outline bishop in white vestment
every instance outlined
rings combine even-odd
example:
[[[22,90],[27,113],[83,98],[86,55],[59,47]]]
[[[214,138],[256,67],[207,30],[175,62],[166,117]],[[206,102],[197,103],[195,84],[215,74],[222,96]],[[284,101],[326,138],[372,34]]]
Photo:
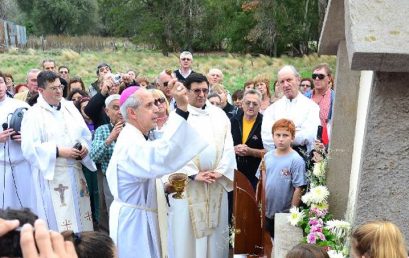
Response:
[[[12,134],[16,133],[11,129],[2,130],[2,135],[8,137],[1,137],[0,144],[0,208],[3,209],[10,208],[14,209],[29,208],[35,213],[36,211],[36,198],[33,181],[30,169],[29,164],[24,157],[21,150],[21,143],[18,139],[14,140],[9,136],[5,135],[9,132]],[[4,82],[4,85],[0,85],[0,87],[4,87],[4,95],[2,99],[3,89],[0,89],[0,123],[2,124],[6,123],[10,128],[10,123],[11,115],[19,108],[29,108],[29,105],[25,102],[13,99],[5,96],[5,91],[6,87]]]
[[[73,103],[62,99],[62,86],[57,75],[49,71],[43,71],[38,76],[38,84],[40,93],[37,103],[27,111],[24,117],[21,130],[22,136],[22,146],[23,154],[30,164],[34,180],[34,185],[37,197],[37,215],[48,223],[49,229],[57,231],[72,230],[76,232],[93,230],[89,193],[87,188],[86,181],[81,168],[81,163],[92,171],[97,170],[87,151],[90,145],[91,135],[81,115]],[[81,143],[82,147],[81,152],[72,147],[77,143]]]
[[[158,215],[158,205],[166,205],[166,203],[161,204],[157,202],[157,194],[164,196],[163,190],[156,192],[156,178],[176,171],[182,167],[206,146],[194,129],[189,126],[185,120],[190,115],[187,111],[187,100],[185,95],[174,95],[178,105],[176,112],[171,114],[165,127],[161,138],[153,141],[148,141],[148,133],[155,125],[158,109],[154,104],[154,99],[151,93],[144,89],[136,89],[136,87],[130,87],[123,92],[120,99],[121,111],[126,123],[117,140],[114,152],[107,170],[107,178],[110,189],[115,199],[110,208],[110,234],[117,246],[119,258],[140,257],[153,258],[166,257],[166,250],[161,250],[160,236],[165,228],[159,228]],[[180,84],[178,90],[181,94],[186,91]],[[185,111],[180,110],[184,106]]]
[[[190,114],[187,122],[199,132],[201,138],[209,143],[208,147],[195,157],[184,167],[178,171],[186,174],[191,178],[186,187],[184,199],[169,198],[170,206],[169,219],[170,231],[169,229],[170,245],[169,257],[182,258],[215,258],[228,257],[229,239],[227,191],[233,191],[233,179],[236,162],[230,126],[230,121],[223,110],[214,106],[206,100],[209,86],[206,77],[200,74],[193,74],[187,78],[185,85],[188,89],[189,104],[188,109]]]

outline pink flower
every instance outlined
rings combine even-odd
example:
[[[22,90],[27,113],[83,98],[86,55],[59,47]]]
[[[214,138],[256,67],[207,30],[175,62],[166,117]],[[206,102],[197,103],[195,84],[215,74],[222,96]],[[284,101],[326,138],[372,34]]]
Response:
[[[315,244],[317,239],[316,240],[316,236],[315,233],[311,232],[313,233],[308,234],[307,239],[307,243],[311,244]]]
[[[311,232],[315,232],[322,233],[322,226],[318,225],[314,225],[316,226],[311,226],[310,231]]]
[[[323,217],[327,214],[328,210],[329,209],[327,209],[311,208],[311,212],[316,216],[319,217]]]
[[[322,219],[318,219],[314,217],[312,218],[310,218],[309,223],[310,227],[311,226],[323,227],[323,223]]]
[[[316,234],[319,238],[321,241],[325,241],[326,239],[324,234],[320,232],[317,232]]]

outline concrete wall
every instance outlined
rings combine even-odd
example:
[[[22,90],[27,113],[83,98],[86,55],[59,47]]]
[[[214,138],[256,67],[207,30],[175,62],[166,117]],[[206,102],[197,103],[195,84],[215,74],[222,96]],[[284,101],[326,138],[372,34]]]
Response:
[[[332,137],[330,143],[330,148],[329,171],[327,177],[327,184],[331,192],[329,200],[330,209],[336,218],[343,218],[347,206],[349,189],[350,175],[352,160],[352,155],[354,143],[354,136],[357,112],[357,106],[359,87],[360,72],[350,70],[347,55],[347,51],[345,41],[341,41],[338,48],[337,59],[337,64],[335,88],[336,97],[334,105],[334,109]]]
[[[408,221],[409,207],[408,203],[409,189],[408,183],[409,175],[409,105],[409,73],[396,73],[376,72],[369,100],[365,139],[363,143],[363,149],[360,174],[358,180],[358,185],[355,203],[355,209],[354,224],[359,224],[369,220],[386,218],[395,222],[409,239],[409,225]]]

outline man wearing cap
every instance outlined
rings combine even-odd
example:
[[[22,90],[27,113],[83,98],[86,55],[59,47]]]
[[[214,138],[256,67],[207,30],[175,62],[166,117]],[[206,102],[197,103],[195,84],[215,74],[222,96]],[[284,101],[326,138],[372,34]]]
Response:
[[[101,126],[97,128],[95,132],[91,147],[90,155],[93,161],[101,165],[101,171],[104,176],[102,185],[103,189],[99,189],[99,192],[104,194],[99,196],[99,198],[106,202],[106,206],[108,210],[113,200],[113,197],[109,189],[105,174],[114,149],[115,144],[118,136],[122,129],[124,124],[122,116],[120,112],[120,108],[119,104],[120,94],[113,94],[108,97],[105,101],[105,111],[108,116],[110,120],[110,123]]]
[[[89,89],[89,93],[92,98],[96,93],[100,92],[100,85],[101,81],[104,77],[106,74],[111,73],[111,68],[108,64],[104,63],[102,63],[97,66],[97,68],[96,73],[98,77],[98,79],[90,85]]]
[[[175,74],[178,80],[183,83],[190,74],[195,72],[190,68],[192,67],[193,57],[192,55],[189,51],[185,51],[180,54],[179,63],[180,63],[180,67],[179,69],[174,71]]]
[[[113,202],[110,208],[110,235],[117,246],[119,258],[138,257],[145,257],[158,258],[167,256],[166,215],[166,202],[163,190],[157,189],[157,178],[178,170],[202,150],[207,145],[186,121],[188,117],[186,89],[174,80],[169,83],[172,94],[176,101],[178,107],[175,112],[171,113],[164,129],[164,133],[160,139],[148,141],[148,134],[155,126],[158,115],[158,108],[155,103],[152,93],[145,89],[132,86],[123,91],[120,98],[121,112],[126,123],[117,140],[113,154],[106,173],[109,186],[114,198]]]
[[[37,103],[26,112],[23,119],[21,129],[21,145],[24,156],[30,165],[34,183],[35,193],[37,197],[37,215],[47,221],[49,229],[56,231],[70,230],[77,232],[93,230],[93,226],[89,195],[81,164],[92,171],[96,170],[95,164],[91,159],[88,152],[91,141],[91,134],[80,113],[73,103],[62,98],[63,87],[57,74],[51,71],[41,71],[38,76],[38,89],[40,94]]]

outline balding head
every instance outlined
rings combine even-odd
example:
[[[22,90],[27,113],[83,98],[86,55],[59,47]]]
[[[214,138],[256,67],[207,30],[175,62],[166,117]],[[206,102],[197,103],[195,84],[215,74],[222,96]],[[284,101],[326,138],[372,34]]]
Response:
[[[298,72],[293,65],[286,65],[279,70],[278,75],[278,83],[282,86],[284,94],[289,100],[294,99],[298,94],[300,81],[300,77]]]
[[[167,70],[163,70],[159,75],[157,81],[157,88],[161,90],[169,101],[172,98],[170,89],[169,89],[168,85],[169,81],[173,79],[171,71]]]

